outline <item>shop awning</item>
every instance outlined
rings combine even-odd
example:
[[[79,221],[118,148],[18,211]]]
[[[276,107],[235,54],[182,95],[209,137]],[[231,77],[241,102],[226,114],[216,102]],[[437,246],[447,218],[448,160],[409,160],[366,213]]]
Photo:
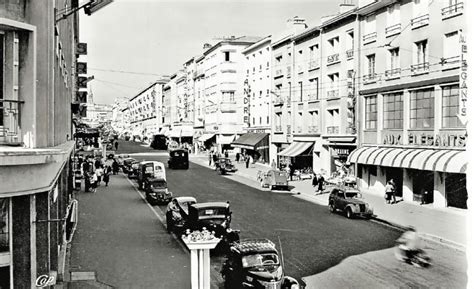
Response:
[[[313,142],[293,142],[289,147],[278,153],[278,155],[282,156],[293,157],[297,156],[308,150],[313,144]]]
[[[225,136],[226,135],[222,135],[218,137],[217,142],[219,144],[230,144],[234,141],[235,137],[235,135],[231,135]]]
[[[348,158],[348,162],[353,163],[373,165],[389,167],[394,167],[443,172],[454,173],[465,173],[466,171],[468,157],[466,151],[462,150],[434,149],[396,148],[361,147],[353,151]]]
[[[268,147],[268,138],[269,134],[267,133],[248,133],[244,134],[230,144],[234,147],[248,149],[253,150],[262,149]]]
[[[216,135],[214,134],[207,134],[205,133],[199,137],[198,140],[200,142],[204,142],[210,139]]]
[[[181,135],[181,128],[173,128],[170,132],[170,137],[177,138],[179,138]]]

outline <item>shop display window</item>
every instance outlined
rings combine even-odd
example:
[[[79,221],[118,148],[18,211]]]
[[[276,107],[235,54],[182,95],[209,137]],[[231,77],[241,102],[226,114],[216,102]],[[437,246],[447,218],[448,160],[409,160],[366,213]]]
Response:
[[[424,89],[412,91],[410,93],[410,128],[414,129],[421,128],[433,128],[434,124],[434,89],[433,88],[429,89]]]
[[[0,199],[0,253],[9,251],[9,199],[7,198],[2,198],[4,199]]]

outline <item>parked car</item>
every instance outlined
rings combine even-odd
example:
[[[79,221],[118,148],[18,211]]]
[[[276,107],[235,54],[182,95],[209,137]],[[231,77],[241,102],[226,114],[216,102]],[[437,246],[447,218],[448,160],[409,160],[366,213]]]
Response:
[[[139,165],[140,162],[137,160],[133,160],[129,165],[127,170],[127,174],[129,178],[136,177],[138,173],[138,169]]]
[[[187,196],[178,197],[172,198],[167,207],[166,212],[166,217],[167,229],[169,233],[175,230],[182,232],[184,227],[185,220],[189,219],[188,218],[189,210],[189,206],[196,203],[196,198]]]
[[[188,169],[189,167],[189,155],[187,150],[183,149],[175,149],[177,150],[172,150],[169,152],[168,167],[174,169],[179,168]]]
[[[122,169],[124,173],[128,173],[129,170],[131,170],[132,163],[139,162],[135,159],[130,157],[128,158],[123,159],[122,164]]]
[[[230,251],[224,264],[221,273],[224,279],[225,288],[230,289],[252,288],[259,289],[271,288],[292,289],[300,289],[298,281],[291,277],[285,275],[278,251],[274,243],[267,239],[253,239],[251,240],[243,240],[231,244]]]
[[[158,178],[151,177],[146,179],[144,184],[146,199],[150,204],[159,204],[168,203],[172,198],[172,192],[168,190],[166,179]]]
[[[126,159],[131,157],[127,154],[119,154],[115,156],[115,158],[117,162],[120,165],[118,166],[122,166],[124,162],[125,158]]]
[[[351,218],[357,215],[358,216],[371,217],[373,214],[373,210],[369,204],[362,199],[361,193],[357,190],[353,188],[349,187],[340,186],[338,187],[333,187],[330,192],[329,197],[329,208],[330,212],[334,212],[339,211],[343,212],[347,218]]]
[[[285,171],[275,170],[273,169],[266,172],[260,170],[257,174],[257,179],[260,183],[261,187],[265,188],[269,188],[272,190],[289,190],[288,179],[288,175]]]
[[[146,179],[151,177],[164,179],[166,182],[166,176],[165,169],[163,163],[155,161],[142,161],[144,162],[140,162],[138,167],[137,174],[137,180],[139,190],[144,188],[144,183]]]
[[[219,158],[215,163],[215,170],[221,174],[226,174],[230,172],[236,172],[237,170],[237,168],[233,165],[232,161],[228,158]]]

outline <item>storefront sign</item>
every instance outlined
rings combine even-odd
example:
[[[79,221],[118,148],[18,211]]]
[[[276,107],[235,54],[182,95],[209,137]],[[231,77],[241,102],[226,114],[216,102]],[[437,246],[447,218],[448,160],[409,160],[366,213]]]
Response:
[[[244,87],[243,104],[244,102],[243,111],[243,122],[249,126],[250,126],[250,92],[251,90],[248,81],[248,79],[247,78],[244,82]]]
[[[339,156],[348,156],[350,153],[350,149],[348,148],[344,148],[334,147],[333,149],[334,153],[338,155]]]
[[[248,132],[251,133],[266,133],[268,132],[264,129],[248,129]]]
[[[40,287],[41,288],[54,285],[56,284],[56,272],[51,272],[50,275],[44,274],[45,275],[41,275],[37,278],[35,283],[36,287]]]
[[[76,73],[79,74],[87,74],[87,63],[85,62],[77,62],[76,67]]]
[[[460,78],[459,104],[459,116],[461,120],[465,119],[467,116],[467,50],[466,35],[460,31],[461,56],[461,64],[459,80]]]
[[[410,132],[408,135],[408,144],[411,145],[438,146],[436,147],[465,147],[467,139],[467,134],[444,133],[435,134],[417,133]]]
[[[390,145],[402,145],[403,143],[403,141],[402,134],[386,134],[383,138],[383,144]]]

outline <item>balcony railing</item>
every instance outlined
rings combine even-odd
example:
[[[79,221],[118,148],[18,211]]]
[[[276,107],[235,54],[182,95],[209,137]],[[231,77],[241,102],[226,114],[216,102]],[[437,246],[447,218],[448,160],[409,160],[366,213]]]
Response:
[[[396,69],[387,70],[385,71],[385,75],[386,79],[393,79],[400,78],[401,74],[401,68],[394,68]]]
[[[311,93],[308,93],[308,99],[309,101],[318,100],[318,94],[315,92]]]
[[[385,32],[385,36],[388,37],[401,33],[402,28],[400,23],[398,24],[392,25],[388,27],[386,27]]]
[[[281,125],[276,125],[275,128],[275,132],[283,132],[283,129]]]
[[[367,75],[363,75],[363,82],[364,84],[368,84],[373,83],[377,81],[377,74],[373,73]]]
[[[350,49],[346,51],[346,55],[348,60],[353,59],[354,54],[354,50],[352,49]]]
[[[302,65],[298,65],[298,71],[297,69],[298,73],[299,74],[300,74],[304,72],[304,66]]]
[[[427,14],[411,19],[411,25],[412,29],[415,29],[429,24],[429,14]]]
[[[442,18],[443,20],[448,18],[462,14],[464,9],[464,5],[463,2],[460,2],[453,5],[447,6],[449,7],[442,8],[441,12]]]
[[[291,66],[287,66],[286,71],[287,69],[286,74],[287,78],[290,78],[291,76]]]
[[[327,129],[327,134],[339,134],[339,126],[328,126]]]
[[[327,58],[327,65],[332,65],[330,64],[338,63],[340,61],[339,58],[339,53],[334,54],[330,55]]]
[[[311,70],[319,68],[319,61],[317,60],[311,60],[309,63],[308,70]]]
[[[461,63],[460,60],[460,56],[452,56],[454,57],[443,58],[441,64],[442,62],[442,69],[444,70],[456,68],[460,67]]]
[[[12,100],[8,100],[0,99],[0,145],[5,144],[12,145],[21,143],[21,130],[20,132],[21,124],[21,105],[25,101]]]
[[[224,101],[220,103],[220,108],[221,112],[236,112],[236,102],[234,101]]]
[[[337,89],[333,89],[335,90],[328,90],[327,93],[327,97],[328,99],[337,98],[339,97],[339,90]]]
[[[308,132],[311,133],[315,133],[319,131],[319,127],[315,125],[310,125],[312,126],[308,126]]]
[[[363,44],[366,44],[376,41],[377,35],[376,31],[371,33],[365,34],[362,39],[363,40]]]
[[[285,100],[281,97],[275,97],[273,103],[275,105],[283,105],[284,101]]]
[[[425,63],[422,63],[411,65],[411,69],[412,75],[415,75],[427,73],[429,72],[429,63],[427,62],[423,62]]]
[[[281,69],[277,69],[275,72],[275,77],[274,75],[275,78],[283,76],[283,70]]]

